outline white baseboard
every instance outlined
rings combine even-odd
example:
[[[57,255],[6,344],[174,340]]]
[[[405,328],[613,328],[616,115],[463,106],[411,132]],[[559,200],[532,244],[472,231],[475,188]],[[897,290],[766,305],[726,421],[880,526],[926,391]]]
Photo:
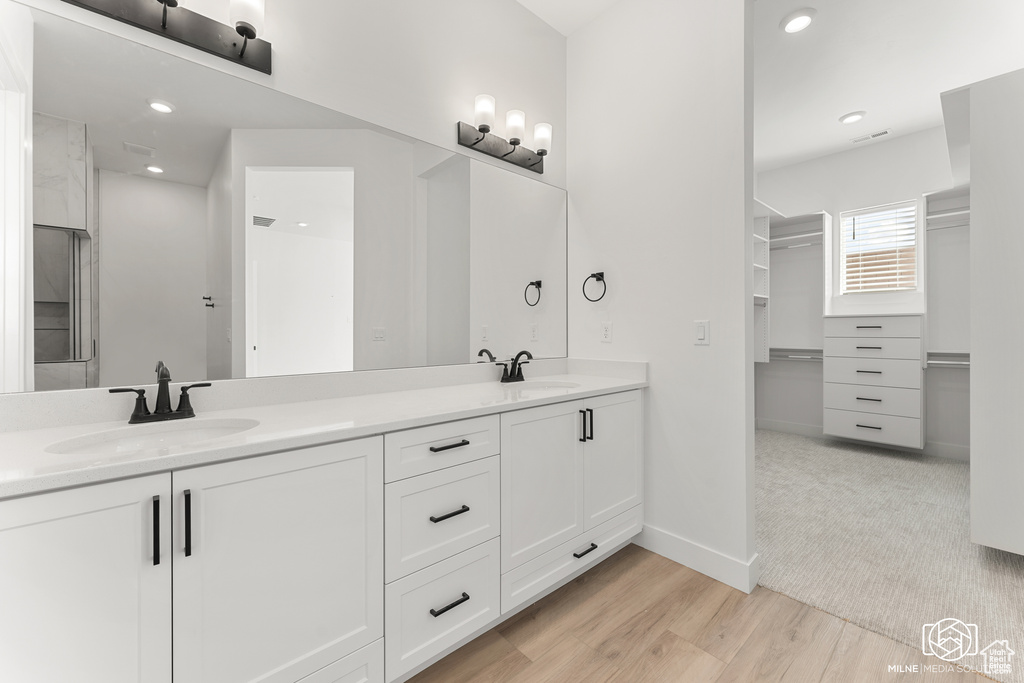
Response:
[[[819,437],[823,436],[823,425],[811,425],[766,419],[762,418],[756,418],[756,428],[813,437]]]
[[[747,562],[730,557],[659,528],[645,524],[643,531],[633,542],[638,545],[665,557],[749,594],[756,586],[760,575],[759,556],[756,552]]]
[[[962,461],[969,462],[970,458],[970,450],[969,446],[927,441],[923,452],[927,455]]]

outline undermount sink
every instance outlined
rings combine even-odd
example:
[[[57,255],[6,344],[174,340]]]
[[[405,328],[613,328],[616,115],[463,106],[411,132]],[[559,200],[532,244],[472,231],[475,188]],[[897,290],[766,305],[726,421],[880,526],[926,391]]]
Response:
[[[534,390],[547,389],[566,389],[579,388],[580,384],[575,382],[552,380],[537,379],[533,380],[525,380],[521,382],[512,383],[508,385],[511,388],[534,389]]]
[[[201,445],[206,442],[244,432],[259,425],[259,421],[245,418],[227,418],[223,419],[193,419],[163,422],[119,428],[81,436],[54,443],[45,448],[45,452],[56,454],[105,455],[125,455],[146,451],[163,451],[167,453]]]

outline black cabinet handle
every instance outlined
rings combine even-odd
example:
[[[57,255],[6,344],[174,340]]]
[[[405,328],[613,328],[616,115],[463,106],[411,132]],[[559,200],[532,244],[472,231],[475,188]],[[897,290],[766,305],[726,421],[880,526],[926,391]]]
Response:
[[[587,436],[587,440],[594,440],[594,418],[593,409],[588,408],[586,411],[589,417],[589,435]]]
[[[430,452],[435,453],[446,451],[452,449],[461,447],[466,446],[470,444],[469,440],[464,439],[456,443],[450,444],[443,446],[432,446],[429,448]]]
[[[856,349],[861,350],[882,350],[883,347],[879,346],[857,346]]]
[[[874,371],[862,370],[858,370],[855,372],[862,374],[883,374],[882,371]]]
[[[462,505],[460,509],[454,511],[446,514],[439,517],[431,516],[429,518],[432,523],[438,523],[464,513],[470,511],[470,507],[466,505]]]
[[[856,400],[861,401],[882,402],[883,402],[883,399],[869,398],[861,397],[857,397]]]
[[[857,328],[855,329],[882,329],[882,325],[859,325],[855,327]]]
[[[876,430],[880,431],[884,428],[881,427],[858,424],[856,426],[859,428],[864,428]]]
[[[185,524],[185,542],[184,553],[187,558],[192,555],[192,533],[191,510],[191,493],[189,488],[184,491],[184,498],[185,508],[184,512]]]
[[[578,559],[583,557],[598,548],[598,544],[592,542],[589,548],[580,553],[573,553],[573,556]]]
[[[430,609],[429,611],[432,616],[436,618],[448,611],[469,600],[471,598],[467,593],[463,592],[461,597],[448,605],[438,610]]]
[[[587,415],[586,411],[581,409],[579,412],[582,418],[581,437],[577,440],[580,442],[587,442]]]
[[[160,496],[154,496],[152,500],[153,506],[153,563],[155,567],[160,564]]]

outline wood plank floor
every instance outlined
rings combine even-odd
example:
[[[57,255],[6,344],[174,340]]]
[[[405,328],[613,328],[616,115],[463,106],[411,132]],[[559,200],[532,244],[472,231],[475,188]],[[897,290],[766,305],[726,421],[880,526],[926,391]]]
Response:
[[[839,682],[912,681],[916,683],[964,683],[988,680],[971,672],[889,673],[889,665],[930,667],[944,662],[762,587],[748,595],[632,544],[583,575],[419,674],[409,683],[503,683],[788,682]]]

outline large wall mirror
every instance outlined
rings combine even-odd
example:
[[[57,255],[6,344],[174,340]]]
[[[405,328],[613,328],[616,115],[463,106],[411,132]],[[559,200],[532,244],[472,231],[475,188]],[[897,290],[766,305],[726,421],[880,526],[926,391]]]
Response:
[[[165,361],[177,381],[412,367],[477,362],[484,347],[501,359],[527,348],[538,358],[566,356],[566,196],[563,190],[85,26],[36,10],[34,91],[34,250],[36,390],[148,384],[157,359]],[[167,104],[168,114],[153,110],[151,102]]]

